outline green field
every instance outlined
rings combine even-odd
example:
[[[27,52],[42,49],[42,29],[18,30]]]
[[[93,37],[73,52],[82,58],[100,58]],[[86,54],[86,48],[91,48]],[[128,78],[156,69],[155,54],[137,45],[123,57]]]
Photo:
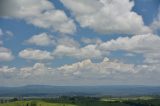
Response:
[[[63,98],[50,99],[34,100],[29,100],[17,101],[5,103],[0,103],[0,106],[160,106],[160,99],[158,98],[147,97],[143,97],[121,98],[98,98],[82,97],[61,97]]]
[[[19,101],[7,103],[0,104],[0,106],[77,106],[73,104],[61,103],[50,103],[38,100],[33,100],[35,101]]]
[[[93,102],[87,103],[83,102],[75,104],[73,103],[74,104],[62,103],[50,103],[42,101],[37,101],[35,102],[34,100],[35,104],[30,101],[25,102],[20,101],[14,102],[8,103],[0,104],[0,106],[131,106],[123,103],[114,103],[100,102]]]

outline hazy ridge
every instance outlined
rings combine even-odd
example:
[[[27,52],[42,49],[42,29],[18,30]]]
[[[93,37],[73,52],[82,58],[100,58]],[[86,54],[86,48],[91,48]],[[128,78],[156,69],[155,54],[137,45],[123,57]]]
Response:
[[[160,86],[58,86],[40,85],[26,85],[28,86],[14,87],[0,87],[0,94],[1,98],[3,96],[62,96],[60,95],[72,96],[76,95],[81,96],[117,96],[124,96],[149,95],[159,95],[160,93]]]

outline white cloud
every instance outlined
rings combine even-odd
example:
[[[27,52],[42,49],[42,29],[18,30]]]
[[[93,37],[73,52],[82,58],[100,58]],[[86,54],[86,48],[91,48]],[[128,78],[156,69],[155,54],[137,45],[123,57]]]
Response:
[[[89,59],[81,61],[82,62],[73,63],[75,64],[66,65],[59,67],[58,70],[64,74],[66,76],[77,77],[77,76],[79,77],[92,79],[97,78],[106,78],[110,76],[111,75],[115,75],[121,73],[123,77],[124,72],[125,73],[132,74],[138,73],[134,70],[134,65],[132,64],[125,64],[121,62],[116,61],[112,61],[107,58],[103,58],[105,59],[101,62],[99,63],[94,63],[90,60]]]
[[[156,47],[152,47],[156,45],[153,44],[157,44],[160,40],[160,37],[152,34],[146,34],[144,35],[135,35],[132,37],[120,37],[115,40],[111,40],[103,43],[100,45],[101,48],[107,50],[119,50],[117,49],[121,50],[120,49],[131,51],[129,50],[133,50],[137,52],[146,51],[151,49],[154,50],[152,49],[157,49]],[[158,45],[155,46],[159,46],[160,45]]]
[[[83,42],[85,44],[99,44],[103,41],[101,39],[97,38],[81,38],[81,42]]]
[[[76,28],[76,27],[73,22],[73,20],[69,19],[63,11],[59,10],[53,10],[55,11],[50,11],[46,12],[35,18],[31,19],[29,19],[29,23],[31,23],[36,26],[42,27],[43,28],[47,28],[52,30],[55,31],[66,34],[73,34],[75,32]]]
[[[57,40],[57,47],[59,45],[63,45],[71,47],[79,47],[80,46],[79,42],[74,39],[70,37],[65,37],[67,36],[63,37],[65,36],[61,37],[58,37]]]
[[[14,33],[8,30],[6,30],[5,33],[10,37],[14,36]]]
[[[3,28],[3,31],[0,27],[0,38],[3,38],[4,36],[7,37],[12,37],[14,35],[13,32],[12,32],[8,30],[4,30]]]
[[[57,75],[56,80],[66,80],[67,76],[69,79],[80,77],[85,79],[81,79],[79,80],[90,79],[88,80],[95,79],[99,79],[103,78],[107,79],[110,76],[115,76],[121,74],[121,76],[122,78],[124,73],[129,74],[135,74],[137,73],[134,69],[135,66],[131,64],[125,64],[121,62],[116,61],[112,61],[105,57],[103,61],[98,63],[94,63],[89,59],[84,60],[80,62],[78,62],[68,65],[61,66],[56,68],[51,67],[43,63],[36,63],[32,66],[30,66],[20,67],[20,68],[4,66],[0,67],[0,75],[3,75],[3,77],[0,77],[1,78],[17,79],[18,78],[22,79],[26,79],[26,81],[32,78],[32,80],[41,78],[46,79],[50,78],[54,79],[55,75],[56,77]],[[37,80],[37,84],[39,80]],[[116,80],[118,79],[113,79]]]
[[[14,57],[12,53],[9,49],[2,47],[0,47],[0,61],[9,61],[13,60]]]
[[[154,20],[151,25],[151,28],[155,31],[159,30],[160,28],[160,6],[159,9],[158,15]]]
[[[0,61],[10,61],[14,59],[14,57],[12,53],[12,51],[7,48],[3,47],[3,40],[2,40],[5,34],[6,35],[10,35],[7,33],[11,31],[2,30],[0,27]]]
[[[71,47],[78,47],[80,46],[79,42],[72,38],[73,37],[65,36],[55,37],[54,35],[50,35],[44,32],[43,33],[37,34],[32,36],[32,37],[25,41],[25,43],[32,44],[39,46],[50,46],[50,45],[54,46],[63,45]]]
[[[66,7],[70,9],[72,13],[75,17],[78,22],[80,23],[81,27],[88,27],[100,33],[105,33],[103,34],[110,33],[116,33],[133,34],[150,32],[150,29],[144,25],[144,23],[142,17],[132,10],[132,9],[134,5],[134,1],[126,0],[84,0],[61,0],[61,1]]]
[[[159,74],[160,76],[159,68],[160,68],[159,64],[146,64],[140,65],[128,64],[121,62],[117,60],[111,60],[107,58],[104,58],[103,61],[94,63],[89,59],[88,59],[78,62],[66,65],[61,66],[56,68],[51,67],[43,63],[36,63],[32,66],[28,66],[17,68],[16,67],[0,66],[0,81],[4,82],[3,81],[11,83],[19,82],[19,84],[23,84],[24,82],[28,84],[32,84],[36,83],[40,84],[44,83],[45,84],[53,84],[55,80],[56,85],[61,83],[65,84],[71,81],[73,85],[74,84],[79,85],[80,83],[84,85],[85,84],[92,84],[92,82],[95,81],[93,84],[105,83],[114,84],[112,83],[121,84],[120,82],[126,82],[129,84],[137,84],[138,80],[138,84],[142,84],[150,82],[159,83]]]
[[[6,73],[10,73],[15,71],[17,69],[15,67],[9,68],[8,66],[4,66],[0,68],[0,72],[3,73],[1,72]]]
[[[160,64],[160,51],[158,49],[157,51],[153,51],[149,53],[144,54],[145,58],[144,62],[145,60],[145,63],[149,63],[155,65],[153,64],[157,65],[155,64]]]
[[[68,56],[73,57],[79,59],[87,59],[96,58],[100,58],[102,54],[101,53],[96,47],[96,45],[88,45],[84,47],[78,48],[80,47],[72,47],[64,45],[58,45],[54,51],[53,50],[53,55],[62,57],[63,56]]]
[[[66,56],[73,57],[79,59],[88,59],[95,58],[99,58],[101,57],[101,53],[100,52],[97,48],[97,46],[92,44],[84,46],[85,47],[80,47],[80,46],[79,42],[75,41],[73,38],[67,37],[61,37],[63,38],[59,38],[57,41],[57,43],[56,47],[53,52],[53,54],[56,58],[56,56],[61,57]]]
[[[156,30],[160,29],[160,17],[159,19],[155,19],[152,24],[151,27],[152,29],[156,31]]]
[[[51,54],[50,52],[46,51],[39,50],[35,49],[25,49],[21,51],[20,50],[19,55],[20,57],[25,59],[38,60],[52,60],[54,58]]]
[[[82,58],[87,59],[90,58],[88,59],[93,58],[100,58],[102,54],[101,55],[101,51],[97,49],[97,46],[93,45],[88,45],[80,49],[76,55],[77,58]]]
[[[16,77],[17,68],[15,67],[9,68],[11,67],[6,66],[2,66],[1,68],[0,66],[0,78],[5,78],[9,79],[13,77]]]
[[[72,56],[77,53],[77,48],[75,47],[71,47],[63,45],[58,45],[54,51],[53,54],[56,56],[60,56],[60,57],[65,55],[66,56]]]
[[[53,70],[53,69],[49,67],[42,63],[35,63],[33,66],[29,67],[23,67],[19,69],[20,71],[19,77],[23,78],[32,77],[37,77],[49,75]]]
[[[36,63],[32,66],[27,66],[19,68],[13,67],[4,66],[0,67],[0,78],[4,78],[15,79],[19,78],[17,79],[21,78],[19,79],[31,78],[35,78],[43,76],[43,77],[47,77],[47,75],[53,76],[52,75],[54,74],[52,74],[54,71],[54,69],[50,67],[43,63]]]
[[[144,62],[147,63],[160,63],[159,59],[160,55],[160,50],[157,50],[157,48],[160,48],[160,38],[158,35],[150,34],[146,34],[142,35],[135,35],[131,37],[120,37],[116,39],[108,40],[110,41],[102,42],[102,41],[97,43],[91,44],[86,45],[82,47],[76,46],[75,47],[72,43],[69,45],[65,44],[61,44],[57,45],[54,51],[53,50],[53,55],[56,56],[62,57],[63,56],[68,56],[79,59],[90,59],[101,58],[105,56],[106,56],[113,51],[123,50],[131,54],[142,54],[140,55],[144,56]]]
[[[8,11],[10,11],[6,16],[20,19],[24,19],[26,22],[42,28],[51,29],[53,31],[55,31],[66,34],[72,34],[76,31],[76,27],[72,19],[68,18],[64,11],[56,9],[52,3],[48,0],[14,0],[14,2],[9,5],[11,6],[7,7],[6,7]]]
[[[160,54],[160,50],[157,48],[160,48],[160,37],[156,35],[152,34],[146,34],[144,35],[136,35],[130,38],[128,37],[121,37],[115,40],[113,40],[101,43],[100,45],[100,49],[103,51],[111,51],[122,50],[127,51],[133,53],[138,53],[143,54],[143,55],[145,58],[145,62],[149,63],[154,61],[157,62],[159,61]]]
[[[52,36],[47,34],[48,33],[40,33],[42,34],[34,35],[32,37],[26,41],[28,44],[34,44],[38,46],[46,46],[53,45],[55,42]]]
[[[48,35],[47,33],[39,33],[41,34],[34,35],[26,41],[29,44],[33,44],[39,46],[45,46],[52,45],[56,46],[52,53],[46,50],[32,49],[25,49],[19,52],[19,57],[29,60],[36,60],[40,61],[47,60],[51,60],[57,57],[67,56],[83,61],[70,64],[66,64],[62,66],[58,66],[57,68],[51,67],[43,63],[36,63],[32,66],[26,66],[18,68],[17,67],[1,66],[0,64],[0,78],[8,78],[12,77],[13,79],[20,78],[24,79],[27,78],[26,82],[32,81],[39,82],[44,81],[44,82],[49,80],[57,82],[61,80],[64,83],[69,81],[74,82],[71,78],[82,78],[78,80],[80,80],[85,84],[84,79],[88,79],[90,83],[94,79],[105,79],[105,81],[122,81],[122,79],[128,80],[132,76],[134,80],[141,81],[138,79],[142,79],[148,81],[154,79],[159,78],[160,72],[159,70],[160,66],[160,36],[152,34],[147,34],[135,35],[128,37],[122,37],[104,42],[97,38],[82,38],[81,41],[84,45],[80,43],[73,38],[67,36],[61,36],[54,39],[52,35]],[[106,34],[109,33],[123,33],[128,34],[143,33],[150,32],[150,29],[144,25],[142,17],[136,13],[132,11],[133,5],[134,7],[134,2],[129,0],[120,0],[122,1],[114,0],[61,0],[65,6],[71,10],[76,19],[76,21],[80,23],[81,27],[88,27],[98,32]],[[16,0],[15,9],[10,16],[19,19],[23,19],[28,23],[43,28],[45,28],[65,34],[73,34],[76,30],[75,24],[72,19],[68,18],[64,11],[56,9],[50,1],[46,0],[19,0],[21,1]],[[113,51],[119,51],[117,50],[127,51],[126,56],[133,56],[137,54],[142,54],[144,57],[144,63],[137,65],[122,62],[118,60],[111,60],[104,57]],[[0,62],[9,61],[13,60],[14,57],[12,53],[9,49],[2,47],[3,41],[0,40]],[[151,27],[152,29],[157,30],[159,27],[159,16],[153,23]],[[0,29],[0,37],[7,34],[13,37],[13,33],[9,31]],[[100,62],[97,61],[104,58],[104,60]],[[97,60],[93,63],[91,60]],[[41,76],[42,80],[39,80]],[[0,80],[2,82],[4,80]],[[12,82],[11,80],[8,82]]]

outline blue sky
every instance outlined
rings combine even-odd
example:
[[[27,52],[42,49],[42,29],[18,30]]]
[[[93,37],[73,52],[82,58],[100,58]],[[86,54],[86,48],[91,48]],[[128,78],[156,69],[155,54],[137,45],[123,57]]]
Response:
[[[80,1],[76,0],[27,0],[29,1],[21,0],[16,0],[13,2],[10,0],[6,0],[3,5],[2,11],[0,14],[0,83],[6,86],[15,86],[31,84],[67,85],[121,85],[159,85],[159,78],[160,50],[159,52],[160,35],[159,31],[160,25],[160,14],[159,10],[160,0],[121,0],[123,1],[115,0],[112,1],[108,0],[84,0]],[[14,4],[11,7],[10,3]]]

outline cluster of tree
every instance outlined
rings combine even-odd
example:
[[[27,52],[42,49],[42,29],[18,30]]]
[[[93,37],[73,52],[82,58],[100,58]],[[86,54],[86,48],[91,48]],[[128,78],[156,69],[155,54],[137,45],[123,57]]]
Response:
[[[11,102],[18,101],[18,99],[16,98],[12,98],[14,99],[1,99],[0,102],[1,104]]]
[[[86,102],[97,101],[100,99],[95,97],[91,97],[77,96],[72,96],[74,97],[66,96],[61,96],[61,97],[49,99],[44,99],[44,101],[48,102],[61,103],[73,103],[74,104],[78,102]]]
[[[127,100],[129,101],[125,101],[123,102],[132,106],[158,106],[160,105],[154,104],[154,100]],[[160,99],[159,102],[160,104]]]

